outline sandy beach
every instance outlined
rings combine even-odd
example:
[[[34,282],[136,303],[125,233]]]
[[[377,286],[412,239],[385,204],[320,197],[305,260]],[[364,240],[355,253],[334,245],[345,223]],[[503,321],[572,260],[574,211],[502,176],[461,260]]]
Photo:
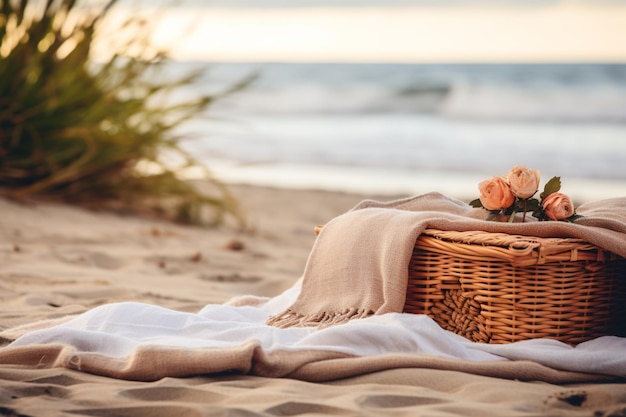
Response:
[[[291,287],[301,275],[315,238],[313,228],[348,210],[365,198],[381,197],[308,190],[288,190],[237,185],[230,187],[247,213],[249,229],[244,232],[227,225],[214,229],[178,225],[167,222],[48,203],[22,204],[0,198],[0,331],[41,320],[81,313],[107,303],[135,301],[193,313],[208,304],[220,304],[241,295],[272,297]],[[0,367],[0,416],[181,416],[327,416],[331,415],[394,416],[626,416],[626,381],[561,385],[501,379],[445,370],[411,368],[388,370],[322,383],[231,374],[184,378],[166,378],[151,382],[119,380],[65,369],[42,369],[5,364]]]

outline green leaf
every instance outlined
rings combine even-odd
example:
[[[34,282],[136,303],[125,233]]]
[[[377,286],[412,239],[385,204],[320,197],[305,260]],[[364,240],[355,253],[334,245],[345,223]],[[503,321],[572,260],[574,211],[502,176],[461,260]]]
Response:
[[[544,221],[549,220],[545,213],[542,209],[537,209],[539,210],[535,210],[532,214],[536,219],[540,221]]]
[[[541,209],[542,208],[540,203],[537,199],[533,198],[534,199],[528,199],[526,203],[526,211],[530,211],[534,212]]]
[[[575,213],[573,215],[565,219],[564,220],[568,222],[574,222],[580,218],[584,217]]]
[[[477,199],[473,200],[470,203],[469,201],[469,205],[475,208],[484,208],[483,204],[482,203],[478,197]]]
[[[560,177],[556,176],[552,178],[545,184],[543,192],[539,195],[542,201],[551,194],[560,190],[561,186],[561,182]]]

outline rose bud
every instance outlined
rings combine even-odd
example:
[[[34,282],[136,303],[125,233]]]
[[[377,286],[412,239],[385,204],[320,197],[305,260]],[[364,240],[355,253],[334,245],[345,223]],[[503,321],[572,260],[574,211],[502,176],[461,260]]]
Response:
[[[540,179],[540,174],[538,170],[532,170],[526,167],[515,165],[510,171],[508,175],[508,180],[513,194],[520,199],[527,199],[534,195],[538,190]]]
[[[499,210],[508,208],[514,203],[515,199],[508,183],[502,177],[493,177],[483,181],[478,186],[480,193],[480,200],[484,208],[491,210]]]
[[[547,196],[542,202],[545,213],[547,217],[553,220],[563,220],[568,218],[575,214],[574,206],[571,200],[567,195],[557,192],[555,192]]]

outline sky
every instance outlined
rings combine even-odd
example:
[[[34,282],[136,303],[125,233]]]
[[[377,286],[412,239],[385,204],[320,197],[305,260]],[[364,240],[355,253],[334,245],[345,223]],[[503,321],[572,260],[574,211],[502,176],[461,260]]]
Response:
[[[173,58],[218,61],[339,62],[626,62],[626,0],[332,0],[307,1],[301,0],[185,0],[161,13],[154,30],[154,40],[159,46],[168,47]]]

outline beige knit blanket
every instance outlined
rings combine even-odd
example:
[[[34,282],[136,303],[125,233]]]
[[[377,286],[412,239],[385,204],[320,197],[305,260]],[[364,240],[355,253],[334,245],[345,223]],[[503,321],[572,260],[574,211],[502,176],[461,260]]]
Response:
[[[470,231],[475,230],[541,237],[566,237],[579,238],[626,258],[626,197],[599,201],[582,205],[576,211],[583,216],[574,223],[553,221],[547,222],[527,221],[523,223],[504,223],[484,220],[489,213],[481,208],[473,208],[466,203],[449,198],[437,192],[416,197],[388,202],[364,201],[348,212],[334,219],[324,226],[313,247],[305,268],[301,293],[294,303],[282,313],[270,318],[268,324],[278,327],[305,326],[326,326],[342,323],[352,319],[393,312],[403,312],[408,276],[408,266],[416,240],[426,228],[455,231]]]

